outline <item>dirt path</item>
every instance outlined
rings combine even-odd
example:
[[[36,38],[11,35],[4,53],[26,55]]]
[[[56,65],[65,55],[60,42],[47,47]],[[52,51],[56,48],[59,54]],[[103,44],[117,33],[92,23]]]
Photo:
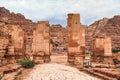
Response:
[[[26,79],[23,80],[99,80],[99,79],[92,77],[91,76],[79,71],[78,69],[68,66],[61,64],[51,63],[47,63],[49,64],[42,64],[35,66],[35,67],[30,73],[27,77],[26,75]]]
[[[67,61],[67,55],[52,55],[51,58],[51,63],[53,63],[64,64],[68,64]]]

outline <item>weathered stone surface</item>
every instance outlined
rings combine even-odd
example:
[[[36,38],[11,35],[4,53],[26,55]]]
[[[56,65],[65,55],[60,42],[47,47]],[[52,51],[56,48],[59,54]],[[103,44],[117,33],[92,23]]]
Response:
[[[83,64],[83,59],[85,51],[85,28],[81,25],[80,20],[80,15],[78,14],[68,14],[67,24],[68,36],[68,62],[75,64]],[[71,60],[72,59],[74,60]],[[71,62],[72,61],[74,62]]]
[[[108,63],[113,63],[112,58],[112,51],[111,42],[111,38],[109,37],[97,37],[99,38],[95,38],[93,41],[92,45],[93,47],[92,46],[93,53],[92,58],[93,56],[93,61],[95,62]],[[107,59],[108,59],[108,60],[107,61]]]
[[[43,58],[43,62],[49,62],[50,60],[50,56],[49,58],[50,54],[50,26],[48,21],[42,21],[38,22],[38,24],[36,28],[33,32],[33,38],[32,49],[33,53],[32,51],[33,55],[35,54],[39,56],[42,56]],[[45,57],[48,56],[47,58]]]
[[[65,54],[67,51],[67,29],[63,27],[59,24],[55,24],[57,25],[51,25],[50,30],[50,36],[52,47],[53,45],[52,54],[58,53],[56,54],[61,54],[61,53]]]
[[[0,37],[4,37],[2,38],[0,38],[1,43],[0,46],[0,58],[1,62],[5,63],[5,61],[6,59],[8,63],[12,63],[16,61],[17,58],[18,60],[24,58],[24,57],[31,58],[31,56],[36,55],[38,54],[44,58],[43,61],[44,62],[49,62],[50,60],[50,30],[49,32],[50,28],[49,22],[45,21],[41,21],[37,23],[32,22],[32,21],[25,18],[22,14],[18,13],[17,14],[12,12],[12,13],[8,10],[3,7],[0,7]],[[40,51],[43,51],[44,53],[43,55]],[[3,60],[4,58],[5,60]]]
[[[9,27],[9,35],[10,35],[12,40],[11,41],[13,42],[11,42],[13,45],[16,53],[18,54],[22,54],[23,53],[22,50],[23,52],[24,40],[24,32],[20,26],[16,25],[11,25],[13,26]]]
[[[120,37],[120,33],[119,35],[120,30],[119,26],[120,27],[119,21],[120,23],[120,16],[119,15],[117,16],[112,17],[114,18],[107,19],[109,18],[104,18],[95,22],[89,26],[88,27],[86,31],[87,38],[86,45],[88,45],[88,50],[91,51],[91,45],[92,39],[93,37],[97,37],[98,35],[98,37],[102,34],[107,35],[105,36],[111,37],[112,43],[112,49],[113,49],[117,50],[115,49],[119,50],[120,48],[120,39],[119,41]]]
[[[4,37],[0,37],[0,58],[3,58],[6,52],[6,50],[4,49],[6,49],[9,42],[8,39],[7,39]]]

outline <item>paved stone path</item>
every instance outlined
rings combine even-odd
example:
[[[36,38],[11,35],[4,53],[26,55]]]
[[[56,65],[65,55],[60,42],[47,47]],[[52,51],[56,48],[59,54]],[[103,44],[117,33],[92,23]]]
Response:
[[[25,77],[27,78],[23,80],[101,80],[94,77],[91,76],[79,71],[79,70],[73,67],[68,66],[60,64],[53,63],[50,63],[46,64],[42,64],[35,66],[36,67],[32,70],[28,76]]]

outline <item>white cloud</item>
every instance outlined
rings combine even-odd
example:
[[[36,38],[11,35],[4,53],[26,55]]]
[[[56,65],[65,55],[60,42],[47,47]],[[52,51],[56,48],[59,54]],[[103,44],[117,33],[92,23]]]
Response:
[[[111,17],[117,14],[117,15],[120,14],[120,0],[0,0],[0,6],[3,6],[9,9],[10,11],[17,12],[24,14],[26,17],[27,18],[34,20],[32,21],[43,20],[52,20],[50,19],[58,20],[58,22],[59,24],[59,21],[63,21],[63,24],[66,20],[67,14],[70,13],[80,13],[81,15],[81,22],[84,24],[89,24],[96,20],[100,19],[104,17]],[[65,25],[64,23],[63,25]]]

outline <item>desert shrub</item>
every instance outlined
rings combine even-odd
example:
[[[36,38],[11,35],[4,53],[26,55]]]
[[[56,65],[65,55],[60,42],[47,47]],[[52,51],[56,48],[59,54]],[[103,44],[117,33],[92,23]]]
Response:
[[[120,50],[113,49],[112,51],[113,53],[117,53],[120,52]]]
[[[26,68],[30,68],[34,67],[35,63],[33,61],[25,59],[23,59],[19,61],[19,64],[23,66],[22,67]]]
[[[50,42],[53,46],[54,44],[54,43],[53,39],[50,39]]]
[[[86,68],[89,68],[89,66],[87,65],[83,66]]]

